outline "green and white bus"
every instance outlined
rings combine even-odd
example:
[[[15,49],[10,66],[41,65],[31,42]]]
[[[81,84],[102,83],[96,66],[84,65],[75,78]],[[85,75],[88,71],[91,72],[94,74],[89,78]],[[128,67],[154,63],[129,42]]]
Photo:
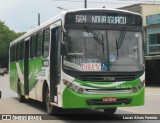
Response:
[[[29,98],[43,102],[46,106],[48,114],[54,113],[60,108],[66,109],[81,108],[87,108],[104,109],[105,112],[110,113],[114,113],[118,107],[135,106],[139,106],[144,104],[144,91],[145,81],[144,62],[142,26],[142,18],[139,14],[127,11],[115,9],[107,9],[104,8],[100,9],[85,9],[66,11],[51,19],[32,30],[10,43],[10,63],[9,67],[10,71],[10,85],[11,89],[18,93],[18,98],[21,103]]]

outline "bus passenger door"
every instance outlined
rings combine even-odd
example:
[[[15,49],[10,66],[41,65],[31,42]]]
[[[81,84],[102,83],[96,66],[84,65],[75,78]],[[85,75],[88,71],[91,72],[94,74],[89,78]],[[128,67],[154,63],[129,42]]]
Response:
[[[51,30],[51,42],[50,57],[50,101],[56,103],[58,103],[57,86],[60,80],[59,78],[60,72],[60,62],[61,64],[60,57],[60,39],[59,41],[60,37],[59,39],[60,35],[60,29],[57,27],[53,28]]]
[[[29,40],[26,40],[25,42],[25,46],[24,51],[25,49],[24,56],[24,92],[25,96],[29,96],[29,77],[28,79],[29,75]]]

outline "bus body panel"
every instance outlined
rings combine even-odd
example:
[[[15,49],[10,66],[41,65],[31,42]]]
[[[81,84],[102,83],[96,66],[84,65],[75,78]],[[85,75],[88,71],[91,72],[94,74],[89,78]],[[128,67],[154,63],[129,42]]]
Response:
[[[17,88],[18,76],[16,65],[15,63],[11,63],[10,66],[10,88],[16,92],[17,92]]]
[[[20,82],[21,88],[21,94],[24,95],[24,62],[22,61],[14,63],[12,63],[10,65],[10,87],[13,91],[17,92],[17,86],[18,82]]]
[[[43,89],[38,89],[38,88],[41,84],[46,78],[45,79],[46,74],[45,76],[46,73],[45,68],[44,70],[42,66],[43,60],[47,60],[43,58],[37,58],[35,59],[31,59],[29,63],[29,97],[35,99],[41,98],[42,100],[42,91],[41,91],[41,95],[40,98],[37,94],[37,90],[41,90],[42,90]]]

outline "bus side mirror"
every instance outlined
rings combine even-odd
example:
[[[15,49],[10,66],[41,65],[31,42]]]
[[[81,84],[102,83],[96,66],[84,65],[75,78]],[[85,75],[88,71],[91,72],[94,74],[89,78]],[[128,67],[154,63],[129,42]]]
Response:
[[[0,90],[0,100],[1,98],[2,92]]]

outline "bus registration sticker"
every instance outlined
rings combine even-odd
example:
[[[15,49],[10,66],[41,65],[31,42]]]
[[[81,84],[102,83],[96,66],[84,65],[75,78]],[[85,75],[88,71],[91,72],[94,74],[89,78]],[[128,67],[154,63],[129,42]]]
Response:
[[[110,103],[116,102],[117,99],[114,97],[105,97],[104,99],[103,97],[103,102]]]

